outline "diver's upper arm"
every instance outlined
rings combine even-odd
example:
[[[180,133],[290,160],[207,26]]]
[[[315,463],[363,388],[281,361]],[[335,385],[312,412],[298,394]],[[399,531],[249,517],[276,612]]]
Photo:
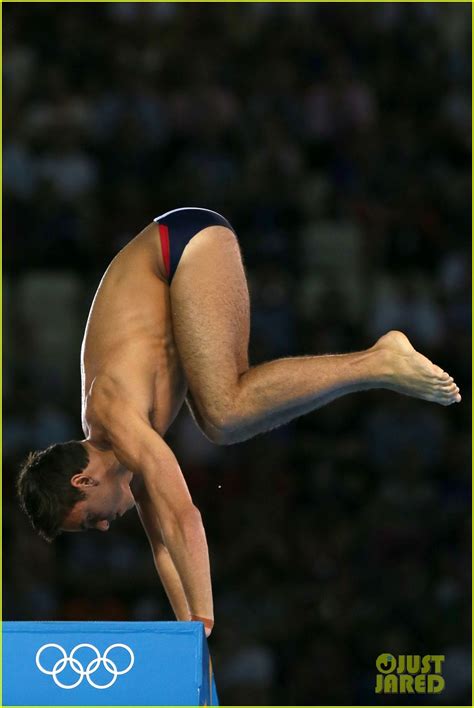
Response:
[[[155,510],[161,523],[171,518],[176,518],[193,506],[191,496],[177,460],[170,448],[156,431],[150,426],[148,421],[133,411],[128,411],[121,416],[121,422],[110,426],[109,435],[113,450],[119,461],[133,473],[142,477],[143,484],[151,504]]]

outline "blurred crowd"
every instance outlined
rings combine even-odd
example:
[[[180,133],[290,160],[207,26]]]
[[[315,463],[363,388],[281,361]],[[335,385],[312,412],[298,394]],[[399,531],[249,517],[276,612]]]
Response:
[[[403,329],[417,348],[453,375],[463,394],[462,404],[444,408],[378,391],[349,396],[290,425],[229,449],[208,444],[184,409],[167,435],[204,517],[210,547],[217,624],[210,642],[221,702],[236,705],[470,704],[470,275],[471,5],[462,3],[252,3],[248,4],[152,3],[8,3],[3,6],[4,86],[4,339],[4,619],[161,620],[172,616],[135,513],[123,518],[110,533],[66,534],[50,546],[34,535],[13,496],[16,471],[29,450],[80,437],[79,349],[88,308],[103,271],[114,254],[156,215],[179,206],[199,205],[224,213],[239,234],[252,300],[251,363],[292,355],[334,353],[364,349],[389,329]],[[386,651],[396,654],[445,654],[445,691],[437,696],[375,696],[375,657]]]

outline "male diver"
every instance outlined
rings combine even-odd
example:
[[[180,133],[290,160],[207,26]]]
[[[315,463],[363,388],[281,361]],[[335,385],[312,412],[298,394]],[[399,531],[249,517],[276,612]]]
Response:
[[[348,393],[381,388],[447,406],[461,400],[458,388],[449,375],[415,350],[402,332],[390,331],[364,352],[335,355],[291,357],[249,367],[249,295],[238,242],[230,222],[212,210],[182,207],[158,217],[122,249],[112,261],[101,280],[88,317],[81,354],[83,441],[54,444],[44,451],[31,453],[16,482],[20,500],[35,529],[49,542],[62,531],[108,530],[113,520],[135,506],[151,545],[155,564],[177,619],[204,621],[207,636],[212,631],[214,615],[207,541],[199,510],[194,505],[178,462],[163,438],[185,399],[200,430],[215,444],[226,445],[245,440],[320,407]]]

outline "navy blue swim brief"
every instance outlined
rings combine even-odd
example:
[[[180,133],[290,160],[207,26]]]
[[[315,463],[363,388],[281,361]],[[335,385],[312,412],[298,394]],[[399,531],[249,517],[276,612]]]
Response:
[[[154,222],[158,224],[163,257],[169,284],[171,282],[182,254],[187,244],[198,232],[210,226],[222,226],[234,230],[228,221],[215,211],[196,207],[186,207],[172,210],[155,218]]]

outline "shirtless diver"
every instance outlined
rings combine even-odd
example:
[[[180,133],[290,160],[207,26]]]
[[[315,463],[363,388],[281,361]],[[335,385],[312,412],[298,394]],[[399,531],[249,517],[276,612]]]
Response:
[[[31,453],[19,474],[17,488],[21,504],[36,530],[49,542],[62,531],[108,530],[113,520],[135,506],[151,545],[155,564],[177,619],[203,621],[209,636],[214,620],[208,547],[200,514],[192,500],[176,457],[163,439],[185,399],[198,426],[209,440],[222,446],[242,441],[281,425],[349,393],[371,389],[385,389],[446,406],[461,400],[459,390],[450,375],[414,350],[404,333],[393,331],[381,337],[370,349],[356,353],[285,358],[250,367],[248,360],[249,326],[249,295],[237,237],[228,221],[212,210],[185,207],[165,213],[150,224],[116,255],[103,277],[93,301],[86,327],[81,355],[83,441],[56,444],[41,452]]]

